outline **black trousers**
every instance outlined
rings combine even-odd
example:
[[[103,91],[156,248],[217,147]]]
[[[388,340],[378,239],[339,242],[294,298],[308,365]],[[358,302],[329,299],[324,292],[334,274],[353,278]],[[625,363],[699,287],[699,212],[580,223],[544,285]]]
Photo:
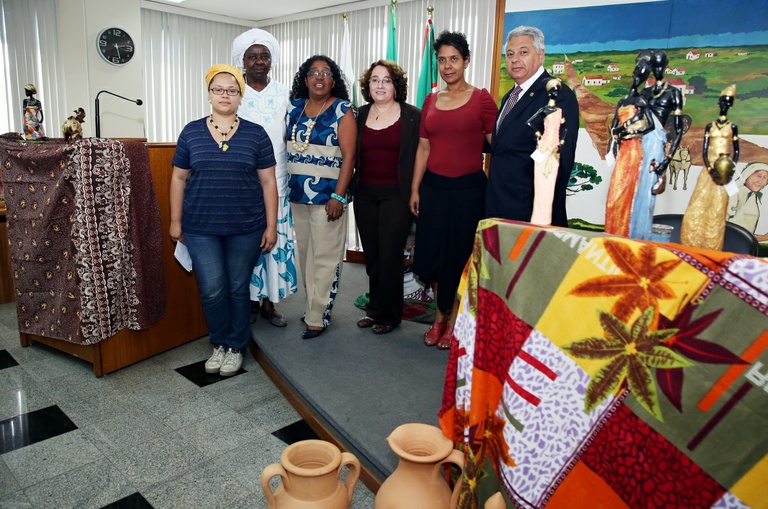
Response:
[[[354,207],[355,217],[366,260],[366,271],[369,278],[369,301],[367,315],[384,325],[397,326],[401,321],[403,301],[404,251],[412,217],[408,203],[402,200],[397,185],[372,185],[360,184],[355,196]]]
[[[487,178],[482,170],[474,173],[454,178],[442,176],[427,170],[420,188],[419,216],[416,229],[414,262],[413,270],[426,285],[436,281],[438,285],[436,304],[442,312],[449,313],[454,302],[463,270],[472,253],[477,223],[484,218]]]

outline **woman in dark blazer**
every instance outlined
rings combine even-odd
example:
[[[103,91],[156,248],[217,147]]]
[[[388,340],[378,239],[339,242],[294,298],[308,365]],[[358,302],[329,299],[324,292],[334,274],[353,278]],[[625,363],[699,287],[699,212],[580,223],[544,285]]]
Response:
[[[371,64],[360,80],[361,92],[368,104],[361,107],[357,118],[358,130],[356,169],[350,188],[355,192],[354,212],[366,260],[366,270],[369,277],[369,302],[366,315],[356,323],[361,328],[371,327],[374,334],[388,333],[401,322],[403,296],[404,247],[413,217],[409,209],[410,188],[419,133],[420,110],[406,103],[407,81],[404,70],[393,61],[380,60]]]

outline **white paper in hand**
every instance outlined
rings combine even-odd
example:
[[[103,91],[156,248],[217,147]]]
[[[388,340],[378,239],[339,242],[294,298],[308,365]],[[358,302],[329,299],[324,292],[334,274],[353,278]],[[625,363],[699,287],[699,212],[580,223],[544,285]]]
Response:
[[[193,266],[192,261],[187,248],[181,241],[176,243],[176,247],[174,255],[179,262],[188,272],[192,271]]]

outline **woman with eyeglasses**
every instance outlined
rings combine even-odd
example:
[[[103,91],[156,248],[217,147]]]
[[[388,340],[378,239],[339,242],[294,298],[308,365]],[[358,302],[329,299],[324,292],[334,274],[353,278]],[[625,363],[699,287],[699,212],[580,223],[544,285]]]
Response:
[[[270,139],[261,126],[239,118],[237,112],[245,86],[242,71],[230,65],[218,64],[209,69],[205,78],[211,110],[210,115],[186,124],[180,135],[172,162],[173,168],[170,189],[171,222],[170,235],[174,242],[182,242],[188,249],[196,276],[213,352],[205,365],[206,373],[230,376],[238,374],[243,362],[243,354],[250,336],[250,276],[261,252],[271,250],[276,243],[277,193],[274,170],[275,160]]]
[[[354,212],[366,260],[366,269],[369,279],[369,300],[365,316],[356,323],[359,328],[371,328],[374,334],[388,333],[401,323],[403,299],[404,248],[413,217],[409,208],[410,191],[415,157],[419,138],[420,110],[406,103],[407,93],[407,78],[403,69],[393,61],[380,60],[373,62],[360,79],[362,97],[369,103],[360,108],[357,120],[358,127],[356,169],[352,182],[355,198]]]
[[[274,304],[297,291],[297,277],[293,239],[293,222],[288,195],[288,176],[286,164],[286,118],[290,104],[288,87],[269,77],[270,70],[280,62],[280,47],[278,41],[268,32],[254,27],[239,36],[232,43],[232,60],[234,66],[242,66],[246,85],[241,104],[238,109],[240,118],[262,125],[271,139],[276,161],[275,171],[278,195],[277,242],[273,249],[267,253],[262,253],[251,277],[250,293],[253,307],[252,320],[258,314],[272,325],[278,327],[285,327],[288,321],[277,311]]]
[[[341,70],[335,62],[326,56],[314,55],[302,64],[294,78],[291,96],[292,109],[288,120],[287,139],[289,193],[304,289],[307,297],[304,320],[306,328],[302,335],[303,340],[319,337],[330,323],[331,311],[338,288],[346,246],[348,189],[354,166],[357,132],[354,111]]]
[[[474,87],[466,81],[464,74],[470,62],[470,50],[465,34],[443,31],[435,42],[433,48],[437,55],[439,73],[446,85],[444,89],[427,96],[422,107],[419,145],[416,156],[410,201],[411,211],[419,218],[416,233],[416,251],[413,270],[422,281],[431,285],[436,298],[436,319],[423,338],[425,345],[449,350],[454,338],[453,332],[458,308],[457,291],[463,269],[472,252],[476,227],[485,214],[485,199],[487,179],[483,169],[484,141],[490,143],[497,111],[495,102],[487,90]]]

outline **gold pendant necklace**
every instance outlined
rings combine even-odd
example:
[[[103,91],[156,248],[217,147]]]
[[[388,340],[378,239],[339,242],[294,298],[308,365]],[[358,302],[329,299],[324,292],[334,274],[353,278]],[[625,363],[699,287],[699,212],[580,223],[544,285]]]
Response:
[[[214,129],[222,135],[222,141],[219,142],[218,145],[221,151],[225,152],[229,149],[229,144],[226,140],[227,135],[232,131],[237,124],[240,119],[236,116],[234,122],[226,132],[221,131],[217,124],[215,124],[211,115],[209,119],[210,123],[213,125]]]
[[[324,110],[327,100],[323,104],[314,119],[309,119],[306,132],[305,141],[302,142],[300,138],[297,134],[297,129],[298,123],[305,112],[306,106],[309,102],[308,98],[300,115],[297,120],[297,122],[293,125],[291,133],[291,142],[294,149],[298,152],[302,153],[310,146],[310,136],[313,129],[319,116]]]

